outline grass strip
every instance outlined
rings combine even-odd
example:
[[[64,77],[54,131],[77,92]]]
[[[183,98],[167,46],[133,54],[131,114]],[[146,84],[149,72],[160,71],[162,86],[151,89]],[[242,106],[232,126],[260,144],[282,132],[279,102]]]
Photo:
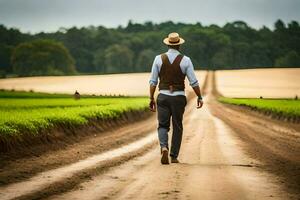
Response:
[[[282,116],[290,118],[299,118],[300,116],[300,100],[288,99],[264,99],[244,98],[232,98],[220,97],[218,100],[223,103],[234,104],[234,105],[245,106],[259,110],[259,111],[270,112],[276,115]]]

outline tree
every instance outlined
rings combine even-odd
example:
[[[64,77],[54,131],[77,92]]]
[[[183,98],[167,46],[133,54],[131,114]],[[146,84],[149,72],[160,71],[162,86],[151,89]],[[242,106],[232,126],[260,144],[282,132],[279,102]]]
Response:
[[[249,61],[248,65],[252,67],[269,67],[273,66],[272,59],[270,58],[270,54],[271,54],[269,46],[265,43],[260,41],[258,41],[251,44],[251,48],[249,53],[248,56],[248,61]]]
[[[61,42],[65,45],[76,62],[76,68],[79,73],[108,73],[149,71],[148,67],[153,60],[154,54],[158,54],[168,50],[161,40],[171,32],[177,32],[185,39],[186,43],[182,45],[181,52],[191,58],[196,69],[210,69],[212,66],[217,69],[253,68],[272,67],[279,63],[287,62],[285,57],[293,57],[292,54],[287,56],[288,52],[293,52],[300,56],[300,27],[298,21],[292,21],[286,24],[281,20],[277,20],[274,24],[274,30],[264,27],[257,29],[253,29],[246,23],[242,21],[236,21],[228,23],[222,27],[215,25],[204,26],[199,23],[192,24],[176,23],[169,21],[157,24],[151,22],[137,23],[130,21],[126,27],[108,28],[101,26],[96,27],[92,26],[79,28],[74,27],[65,29],[61,28],[56,32],[52,33],[47,33],[43,32],[36,34],[23,33],[16,29],[9,29],[0,24],[0,70],[3,73],[12,73],[11,63],[7,64],[11,59],[11,50],[23,42],[28,42],[38,39],[49,39]],[[36,62],[46,55],[37,55]],[[30,68],[27,74],[31,70],[35,71],[39,69]],[[33,52],[37,54],[41,52]]]
[[[251,56],[251,45],[245,42],[238,42],[233,45],[233,66],[236,68],[242,68],[246,66],[249,66],[249,60],[248,58],[250,54]]]
[[[292,21],[288,24],[288,28],[291,30],[299,31],[300,27],[298,22],[296,21]]]
[[[68,50],[65,48],[63,44],[52,40],[36,40],[34,41],[22,43],[15,48],[12,57],[13,72],[21,76],[40,75],[54,75],[71,74],[75,73],[74,60],[71,56]]]
[[[248,24],[242,21],[234,21],[236,22],[232,23],[233,27],[238,28],[236,29],[241,29],[245,30],[249,29],[249,26],[247,25]]]
[[[277,60],[276,58],[275,65],[277,67],[300,67],[300,56],[297,52],[293,51],[291,51],[287,53],[283,56],[281,58],[280,56]]]
[[[134,71],[140,71],[144,72],[145,71],[149,72],[151,71],[152,63],[154,59],[155,55],[155,52],[153,50],[149,49],[144,49],[139,55],[136,64],[136,70]]]
[[[93,64],[95,68],[94,71],[100,73],[98,72],[103,73],[105,72],[105,53],[103,49],[98,49],[95,53],[94,55],[94,59]]]
[[[94,34],[94,30],[90,28],[81,28],[79,29],[75,27],[71,27],[73,28],[68,29],[66,33],[65,32],[65,37],[62,39],[65,45],[69,50],[71,54],[76,60],[76,67],[77,71],[82,72],[89,72],[93,71],[94,66],[93,65],[93,51],[95,50],[96,42],[94,42],[91,35]]]
[[[213,56],[212,60],[212,64],[213,68],[231,68],[232,64],[232,60],[233,56],[232,54],[232,50],[228,48],[225,48],[220,50]]]
[[[72,53],[76,59],[76,70],[80,72],[90,72],[94,71],[94,61],[93,63],[94,57],[93,52],[87,49],[83,48],[76,48],[75,50],[74,48]]]
[[[275,30],[277,31],[281,31],[285,29],[286,28],[285,23],[281,20],[280,19],[276,21],[275,24]]]
[[[190,57],[192,58],[193,62],[194,65],[196,69],[200,66],[203,67],[207,67],[209,66],[210,58],[210,53],[208,50],[208,44],[210,40],[208,34],[202,31],[202,30],[195,27],[191,27],[184,30],[183,35],[185,35],[186,39],[187,42],[182,46],[183,51]]]
[[[133,53],[128,47],[119,45],[117,44],[116,44],[109,46],[105,51],[104,55],[105,65],[105,71],[108,73],[129,72],[132,72],[133,70]]]
[[[0,44],[0,71],[3,73],[12,73],[12,68],[10,62],[10,58],[12,53],[13,47],[8,45],[2,44]]]

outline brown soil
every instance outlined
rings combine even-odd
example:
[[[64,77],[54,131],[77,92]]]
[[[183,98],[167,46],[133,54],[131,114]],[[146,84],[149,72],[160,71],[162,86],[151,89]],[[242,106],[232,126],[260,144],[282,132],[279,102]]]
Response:
[[[155,119],[154,113],[149,116],[149,111],[148,114],[142,113],[133,113],[113,122],[97,123],[92,123],[77,130],[70,130],[67,132],[62,132],[62,129],[52,130],[52,133],[47,135],[46,139],[39,139],[36,145],[23,144],[8,152],[0,154],[0,185],[2,185],[23,180],[47,169],[51,169],[83,159],[91,155],[105,151],[128,143],[136,140],[144,136],[155,129],[155,124],[149,123]],[[50,136],[51,134],[56,136]]]
[[[144,111],[138,111],[127,113],[117,120],[106,121],[91,121],[87,125],[79,127],[69,127],[69,130],[64,127],[57,127],[47,131],[38,138],[33,138],[20,142],[17,141],[13,144],[4,144],[6,152],[1,152],[0,157],[0,186],[21,181],[33,176],[41,171],[49,170],[72,163],[87,158],[92,155],[107,151],[137,140],[155,130],[157,125],[152,122],[156,121],[156,113]],[[187,94],[188,102],[192,95],[192,92],[188,89]],[[205,78],[202,85],[203,89],[207,83]]]
[[[103,132],[113,127],[119,127],[132,122],[143,120],[150,116],[150,112],[143,110],[139,111],[128,111],[118,118],[101,120],[99,119],[90,119],[88,123],[84,125],[73,126],[64,124],[62,125],[57,125],[49,129],[41,130],[38,134],[34,135],[31,133],[23,133],[22,137],[18,137],[0,138],[0,157],[9,155],[6,157],[15,159],[15,158],[34,155],[39,155],[47,151],[51,150],[60,149],[64,146],[70,144],[75,143],[83,139],[82,138]]]
[[[237,135],[244,134],[235,129],[236,124],[229,126],[209,113],[209,109],[220,108],[223,113],[224,106],[215,101],[214,96],[210,95],[216,93],[212,88],[212,82],[207,89],[208,94],[205,98],[205,107],[201,110],[196,110],[193,104],[189,103],[186,112],[184,126],[185,132],[180,157],[180,164],[172,164],[168,166],[163,166],[159,163],[160,157],[158,152],[159,148],[150,151],[145,155],[134,159],[117,167],[113,167],[104,173],[94,176],[91,180],[83,182],[68,192],[63,192],[50,197],[47,199],[201,199],[298,199],[299,193],[297,190],[288,190],[282,182],[282,177],[286,176],[288,178],[292,175],[288,173],[283,173],[279,176],[266,168],[275,168],[274,163],[266,164],[260,155],[252,156],[248,153],[247,145],[252,146],[252,148],[257,148],[255,142],[243,140]],[[289,144],[295,146],[290,149],[298,149],[292,138]],[[296,185],[294,180],[289,180],[291,184],[295,187]],[[219,116],[220,110],[212,112]],[[230,113],[230,118],[237,113]],[[290,157],[294,161],[298,160],[294,157]],[[237,121],[242,121],[246,118],[241,118]],[[209,79],[213,79],[212,73]],[[287,149],[282,152],[288,152]]]
[[[63,193],[73,189],[80,189],[78,183],[82,182],[87,181],[93,180],[93,177],[97,176],[104,173],[109,169],[120,165],[125,162],[135,158],[136,157],[141,156],[148,150],[152,148],[153,148],[154,144],[152,143],[134,152],[125,155],[108,161],[104,161],[100,164],[94,168],[88,168],[84,170],[80,171],[73,176],[64,180],[56,182],[52,184],[49,184],[45,190],[38,191],[24,195],[16,199],[19,199],[17,200],[38,199],[43,199],[49,196],[50,196]]]
[[[64,168],[69,169],[68,164],[80,164],[82,159],[87,159],[102,152],[106,152],[121,146],[125,149],[132,142],[140,140],[150,133],[155,135],[156,119],[154,114],[148,119],[121,127],[111,131],[103,132],[95,137],[90,136],[61,150],[50,151],[37,157],[19,159],[8,161],[1,168],[0,174],[1,180],[8,180],[0,185],[0,195],[5,199],[35,199],[145,199],[262,199],[299,199],[299,173],[300,159],[299,125],[269,118],[259,113],[239,107],[221,104],[215,98],[218,93],[215,89],[213,73],[209,73],[206,83],[204,103],[203,109],[197,110],[195,104],[196,100],[189,94],[190,101],[187,106],[184,118],[184,136],[179,157],[180,164],[160,165],[160,159],[159,146],[155,143],[150,143],[135,151],[110,159],[105,160],[95,166],[83,168],[71,176],[66,176],[56,181],[49,176],[49,183],[46,176],[50,174],[54,176],[60,175]],[[28,170],[30,175],[25,175]],[[45,186],[41,187],[42,182]],[[15,184],[11,182],[20,182]]]
[[[299,124],[295,125],[268,119],[263,116],[259,116],[257,113],[253,114],[251,111],[240,108],[224,105],[215,104],[212,109],[212,113],[217,116],[223,121],[231,127],[232,127],[235,132],[237,137],[245,143],[245,150],[251,157],[259,160],[265,164],[261,167],[277,175],[281,182],[285,185],[287,190],[300,194],[300,137],[299,133],[300,128]],[[256,118],[252,115],[257,115]]]
[[[220,103],[216,99],[218,98],[214,98],[209,104],[212,113],[226,123],[234,130],[235,136],[244,142],[245,152],[253,158],[259,160],[264,164],[260,167],[277,175],[277,177],[285,186],[286,190],[292,193],[300,194],[300,124],[282,117],[275,116],[269,113],[257,111],[256,109],[251,109],[247,107]],[[218,95],[214,96],[216,97],[220,94],[216,91],[213,92]]]

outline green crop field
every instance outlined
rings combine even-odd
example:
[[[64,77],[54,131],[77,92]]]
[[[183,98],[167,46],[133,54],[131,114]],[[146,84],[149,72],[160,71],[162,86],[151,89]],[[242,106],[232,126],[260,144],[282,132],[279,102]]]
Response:
[[[261,99],[241,98],[232,98],[220,97],[219,100],[220,102],[238,105],[251,107],[261,111],[267,111],[281,116],[288,117],[296,118],[300,117],[300,100],[286,99]]]
[[[22,137],[22,134],[39,134],[40,130],[50,128],[58,125],[73,126],[87,124],[92,119],[116,119],[126,112],[144,110],[148,107],[148,99],[144,97],[107,97],[85,96],[78,100],[73,99],[71,95],[55,95],[39,93],[14,92],[0,91],[0,138],[12,137]]]

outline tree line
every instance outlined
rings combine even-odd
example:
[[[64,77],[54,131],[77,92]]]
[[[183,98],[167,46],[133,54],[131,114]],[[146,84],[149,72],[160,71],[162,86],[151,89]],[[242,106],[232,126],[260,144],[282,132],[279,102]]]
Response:
[[[69,28],[60,28],[57,32],[47,33],[41,32],[36,34],[24,33],[15,28],[10,28],[0,25],[0,71],[1,75],[13,74],[21,76],[42,75],[82,74],[87,73],[101,74],[108,73],[139,72],[149,72],[155,55],[166,51],[167,47],[161,41],[171,32],[177,32],[187,41],[182,47],[182,52],[191,58],[196,69],[231,69],[277,67],[300,67],[300,27],[298,21],[292,21],[286,24],[281,20],[277,20],[274,24],[274,28],[270,29],[265,26],[256,30],[241,20],[226,24],[222,27],[215,25],[204,26],[200,23],[191,24],[167,22],[157,24],[146,22],[142,24],[129,21],[126,27],[108,28],[101,26],[92,26],[79,28],[75,27]]]

